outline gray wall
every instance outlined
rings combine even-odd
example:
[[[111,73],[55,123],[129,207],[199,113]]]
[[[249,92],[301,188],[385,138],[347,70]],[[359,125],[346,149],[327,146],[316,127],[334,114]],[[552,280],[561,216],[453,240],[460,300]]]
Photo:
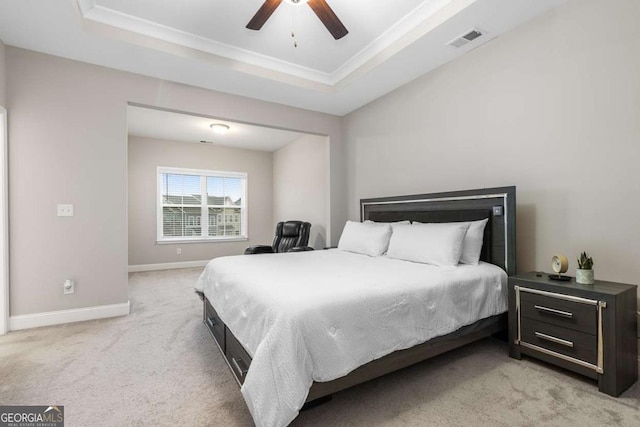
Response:
[[[153,139],[129,136],[128,157],[128,231],[129,265],[137,265],[205,260],[220,256],[242,254],[246,247],[253,244],[262,244],[271,242],[273,232],[272,205],[273,199],[272,152],[236,149],[218,146]],[[240,172],[248,173],[248,241],[194,243],[156,244],[157,166]],[[181,248],[181,255],[177,254],[176,248]]]
[[[7,107],[9,112],[10,252],[10,315],[17,315],[126,302],[128,298],[127,211],[127,103],[131,102],[225,119],[267,125],[309,133],[329,135],[331,150],[331,221],[338,234],[347,216],[344,207],[344,152],[341,140],[341,118],[164,81],[11,47],[6,48],[7,82]],[[57,203],[74,203],[75,217],[56,217]],[[62,292],[62,283],[65,278],[76,279],[76,294],[65,296]]]
[[[640,1],[574,0],[536,19],[346,116],[344,120],[344,133],[347,146],[347,181],[350,219],[358,219],[358,198],[510,185],[517,185],[517,251],[519,272],[534,269],[549,271],[552,254],[561,253],[569,257],[571,275],[576,267],[575,257],[584,249],[594,256],[596,278],[639,284],[640,280],[640,167],[640,25]]]
[[[304,220],[312,224],[308,245],[320,250],[326,246],[329,208],[328,203],[328,187],[329,183],[328,164],[328,144],[325,137],[309,135],[301,138],[274,152],[273,157],[274,222],[289,220]]]
[[[6,48],[0,39],[0,106],[6,106]]]

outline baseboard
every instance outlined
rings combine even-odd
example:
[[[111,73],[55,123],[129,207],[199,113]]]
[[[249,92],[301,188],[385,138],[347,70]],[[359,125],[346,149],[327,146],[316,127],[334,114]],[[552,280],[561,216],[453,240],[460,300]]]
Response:
[[[9,317],[9,329],[13,331],[19,330],[82,321],[129,315],[130,309],[130,301],[125,303],[97,306],[74,309],[55,311],[15,316]]]
[[[158,270],[179,269],[187,268],[204,267],[210,260],[202,260],[200,261],[190,261],[182,262],[162,263],[155,264],[135,265],[131,265],[127,268],[129,272],[135,272],[154,271]]]

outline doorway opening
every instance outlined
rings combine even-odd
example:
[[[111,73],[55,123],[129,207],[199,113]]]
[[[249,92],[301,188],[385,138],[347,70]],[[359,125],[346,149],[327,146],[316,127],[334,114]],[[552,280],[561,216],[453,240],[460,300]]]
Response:
[[[320,250],[330,243],[329,136],[290,130],[189,113],[130,104],[127,109],[128,125],[128,216],[127,220],[129,271],[134,272],[178,268],[201,267],[214,257],[242,254],[248,245],[271,245],[278,221],[300,220],[312,223],[308,245]],[[233,184],[240,181],[244,190],[239,192]]]
[[[5,334],[9,328],[9,279],[8,270],[9,268],[8,259],[8,174],[7,143],[8,139],[7,130],[7,110],[0,106],[0,335]]]

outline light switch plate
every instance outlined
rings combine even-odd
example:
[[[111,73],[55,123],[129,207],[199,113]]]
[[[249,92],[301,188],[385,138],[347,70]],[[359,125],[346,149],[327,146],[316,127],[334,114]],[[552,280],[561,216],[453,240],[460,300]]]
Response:
[[[66,279],[63,285],[63,293],[66,294],[73,294],[75,291],[75,284],[73,280],[69,279]]]
[[[57,216],[67,216],[71,217],[74,215],[73,212],[73,205],[71,204],[58,204],[57,207]]]

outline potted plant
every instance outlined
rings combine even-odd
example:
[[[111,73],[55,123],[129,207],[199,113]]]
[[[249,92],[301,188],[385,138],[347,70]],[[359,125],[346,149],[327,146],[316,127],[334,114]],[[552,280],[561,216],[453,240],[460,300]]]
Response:
[[[593,259],[586,254],[586,252],[582,252],[577,259],[578,265],[578,269],[576,269],[576,282],[582,284],[594,284]]]

